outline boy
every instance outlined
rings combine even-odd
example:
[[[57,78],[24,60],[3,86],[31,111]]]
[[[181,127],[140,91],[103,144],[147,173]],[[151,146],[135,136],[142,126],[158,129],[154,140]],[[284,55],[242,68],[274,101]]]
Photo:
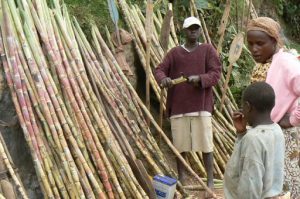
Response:
[[[242,100],[243,108],[242,112],[237,112],[233,113],[233,119],[237,134],[237,139],[233,153],[227,165],[224,177],[224,193],[226,199],[245,199],[249,198],[254,199],[276,198],[282,191],[284,174],[283,172],[284,166],[284,137],[281,129],[279,125],[271,121],[270,114],[275,102],[275,96],[274,91],[270,85],[264,82],[256,82],[247,87],[243,95]],[[248,124],[252,128],[247,130],[245,125]]]
[[[202,152],[208,180],[207,186],[213,189],[213,140],[211,114],[213,107],[213,94],[212,87],[217,84],[220,77],[221,69],[221,63],[213,46],[209,44],[202,44],[198,42],[201,31],[200,20],[194,17],[189,17],[184,20],[183,26],[183,30],[185,34],[185,44],[172,48],[167,54],[164,59],[155,70],[155,76],[159,85],[168,88],[167,105],[167,113],[170,118],[173,142],[174,145],[185,159],[187,152],[192,151]],[[180,181],[186,184],[187,176],[185,175],[184,168],[180,161],[177,158],[177,165]],[[188,78],[188,82],[175,85],[172,85],[171,80],[182,76],[182,72]]]

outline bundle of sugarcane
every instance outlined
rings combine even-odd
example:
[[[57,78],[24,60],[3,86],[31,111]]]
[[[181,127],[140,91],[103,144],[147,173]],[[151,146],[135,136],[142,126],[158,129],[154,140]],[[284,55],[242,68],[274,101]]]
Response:
[[[225,164],[229,158],[233,148],[235,137],[233,124],[231,118],[231,111],[237,109],[237,106],[231,92],[228,90],[225,106],[222,113],[219,112],[215,106],[213,121],[214,140],[215,148],[215,160],[214,164],[216,173],[222,178],[225,168]],[[140,9],[137,5],[129,5],[123,0],[119,0],[118,2],[130,31],[134,36],[135,47],[145,71],[146,71],[146,64],[145,59],[146,55],[145,50],[146,43],[145,22],[145,17]],[[151,45],[151,65],[152,69],[158,66],[164,56],[164,52],[159,42],[159,36],[163,20],[161,14],[158,10],[153,17],[155,26],[153,33]],[[205,175],[202,159],[199,154],[191,153],[189,160],[192,166],[201,176]],[[151,85],[158,100],[160,100],[160,88],[154,78],[153,73],[150,73],[150,79]],[[223,75],[221,80],[216,88],[213,89],[216,97],[216,106],[221,100],[221,86],[225,81]],[[173,47],[178,44],[176,34],[171,34],[169,41],[169,48]],[[202,27],[206,27],[204,20],[201,19]],[[206,33],[204,36],[210,41],[209,37]],[[171,33],[175,32],[174,29]]]
[[[96,27],[92,27],[93,41],[93,47],[88,42],[76,20],[71,21],[65,6],[61,6],[57,0],[51,0],[53,8],[49,8],[45,0],[21,0],[16,2],[8,0],[1,0],[3,17],[1,23],[2,36],[0,42],[0,53],[7,81],[21,126],[31,153],[38,178],[43,192],[46,198],[148,198],[137,177],[130,162],[137,155],[142,159],[150,174],[167,174],[176,178],[176,174],[168,164],[163,154],[157,145],[146,122],[145,115],[149,118],[159,132],[163,133],[126,78],[112,54],[106,45]],[[175,154],[179,154],[165,135],[166,142],[173,150]],[[183,159],[182,160],[189,170],[202,181]],[[179,183],[179,190],[184,193]],[[134,151],[135,146],[139,152]]]
[[[86,175],[79,177],[79,170],[75,165],[75,161],[72,153],[76,153],[78,161],[82,160],[81,165],[85,167],[90,179],[93,179],[93,185],[97,190],[99,196],[104,194],[91,169],[87,163],[75,139],[79,139],[74,134],[80,129],[76,129],[71,133],[70,129],[73,121],[68,122],[66,117],[70,117],[48,69],[49,65],[43,52],[37,36],[40,35],[42,39],[49,39],[45,33],[46,23],[43,24],[37,16],[43,12],[36,12],[36,8],[45,9],[38,1],[35,9],[31,2],[21,1],[18,2],[19,14],[13,1],[1,1],[3,12],[2,32],[3,40],[6,56],[2,56],[2,59],[7,81],[10,88],[17,113],[33,158],[37,174],[44,193],[47,198],[59,197],[68,198],[69,196],[76,197],[83,197],[84,193],[83,184],[86,185],[85,190],[89,195],[94,194],[88,190],[90,184],[84,182]],[[71,152],[68,146],[64,133],[72,145],[73,151]],[[64,131],[60,123],[61,120],[64,125]],[[44,31],[39,33],[37,27]],[[51,47],[48,42],[47,48]],[[47,28],[51,25],[47,23]],[[19,13],[22,13],[22,19]],[[36,28],[33,23],[37,24]],[[47,52],[53,52],[53,50]]]
[[[58,1],[52,1],[53,9],[48,8],[46,1],[37,0],[33,1],[17,1],[17,6],[14,1],[2,0],[3,18],[1,23],[3,43],[1,39],[1,55],[6,77],[12,96],[21,126],[31,153],[36,171],[41,187],[46,198],[148,198],[137,180],[114,135],[104,114],[105,110],[96,95],[88,78],[88,72],[85,67],[90,65],[82,57],[78,42],[81,42],[77,32],[73,32],[74,27],[65,9],[61,10]]]

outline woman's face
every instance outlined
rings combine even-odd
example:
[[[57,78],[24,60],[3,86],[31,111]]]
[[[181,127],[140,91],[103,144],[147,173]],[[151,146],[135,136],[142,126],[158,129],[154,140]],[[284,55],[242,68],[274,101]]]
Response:
[[[255,61],[259,63],[266,63],[267,60],[271,58],[276,51],[276,45],[277,43],[275,39],[271,37],[266,33],[262,31],[252,30],[253,31],[248,31],[247,34],[248,47]]]

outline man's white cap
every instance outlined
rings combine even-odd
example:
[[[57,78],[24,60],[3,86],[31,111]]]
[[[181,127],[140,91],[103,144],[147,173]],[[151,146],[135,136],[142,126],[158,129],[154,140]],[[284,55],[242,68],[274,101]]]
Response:
[[[192,25],[199,25],[197,26],[201,27],[200,22],[198,18],[191,16],[193,17],[189,17],[185,19],[183,25],[183,29],[190,27]]]

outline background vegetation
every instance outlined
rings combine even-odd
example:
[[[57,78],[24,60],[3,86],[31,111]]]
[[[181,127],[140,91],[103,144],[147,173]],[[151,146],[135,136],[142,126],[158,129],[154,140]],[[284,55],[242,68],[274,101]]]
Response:
[[[90,23],[96,23],[102,33],[105,31],[105,25],[111,32],[114,30],[114,26],[110,17],[107,4],[107,0],[64,0],[68,6],[70,13],[76,17],[85,31],[89,36]],[[279,18],[282,24],[285,29],[285,33],[288,37],[287,43],[289,48],[296,48],[300,53],[300,46],[298,42],[300,42],[300,7],[299,0],[273,0],[266,3],[273,9],[275,13],[271,14],[265,10],[260,11],[260,15],[264,14],[268,15],[277,15],[270,17]],[[204,18],[210,35],[214,44],[217,45],[219,35],[216,34],[223,12],[225,6],[226,0],[195,0],[197,8]],[[240,99],[241,91],[249,82],[251,71],[255,63],[247,51],[244,50],[241,57],[235,65],[230,82],[231,89],[236,99]],[[247,12],[247,8],[243,9],[246,0],[236,0],[232,2],[231,14],[229,20],[229,25],[225,34],[223,52],[221,55],[225,72],[228,65],[228,52],[232,40],[235,34],[239,31],[241,31],[241,17],[243,13]],[[189,8],[190,4],[190,0],[173,0],[174,10],[174,20],[179,38],[181,38],[181,25],[184,19],[185,18],[190,15]],[[169,0],[153,0],[156,5],[153,10],[158,10],[164,14]],[[139,5],[145,12],[145,0],[126,0]],[[263,0],[252,0],[256,8],[265,6],[266,2]],[[126,29],[126,24],[122,21],[122,17],[120,17],[119,26]]]
[[[293,38],[295,41],[300,42],[300,36],[299,38],[300,32],[300,1],[298,0],[273,0],[279,15],[281,16],[283,20],[286,24],[288,28],[287,27],[287,32],[289,36]]]

